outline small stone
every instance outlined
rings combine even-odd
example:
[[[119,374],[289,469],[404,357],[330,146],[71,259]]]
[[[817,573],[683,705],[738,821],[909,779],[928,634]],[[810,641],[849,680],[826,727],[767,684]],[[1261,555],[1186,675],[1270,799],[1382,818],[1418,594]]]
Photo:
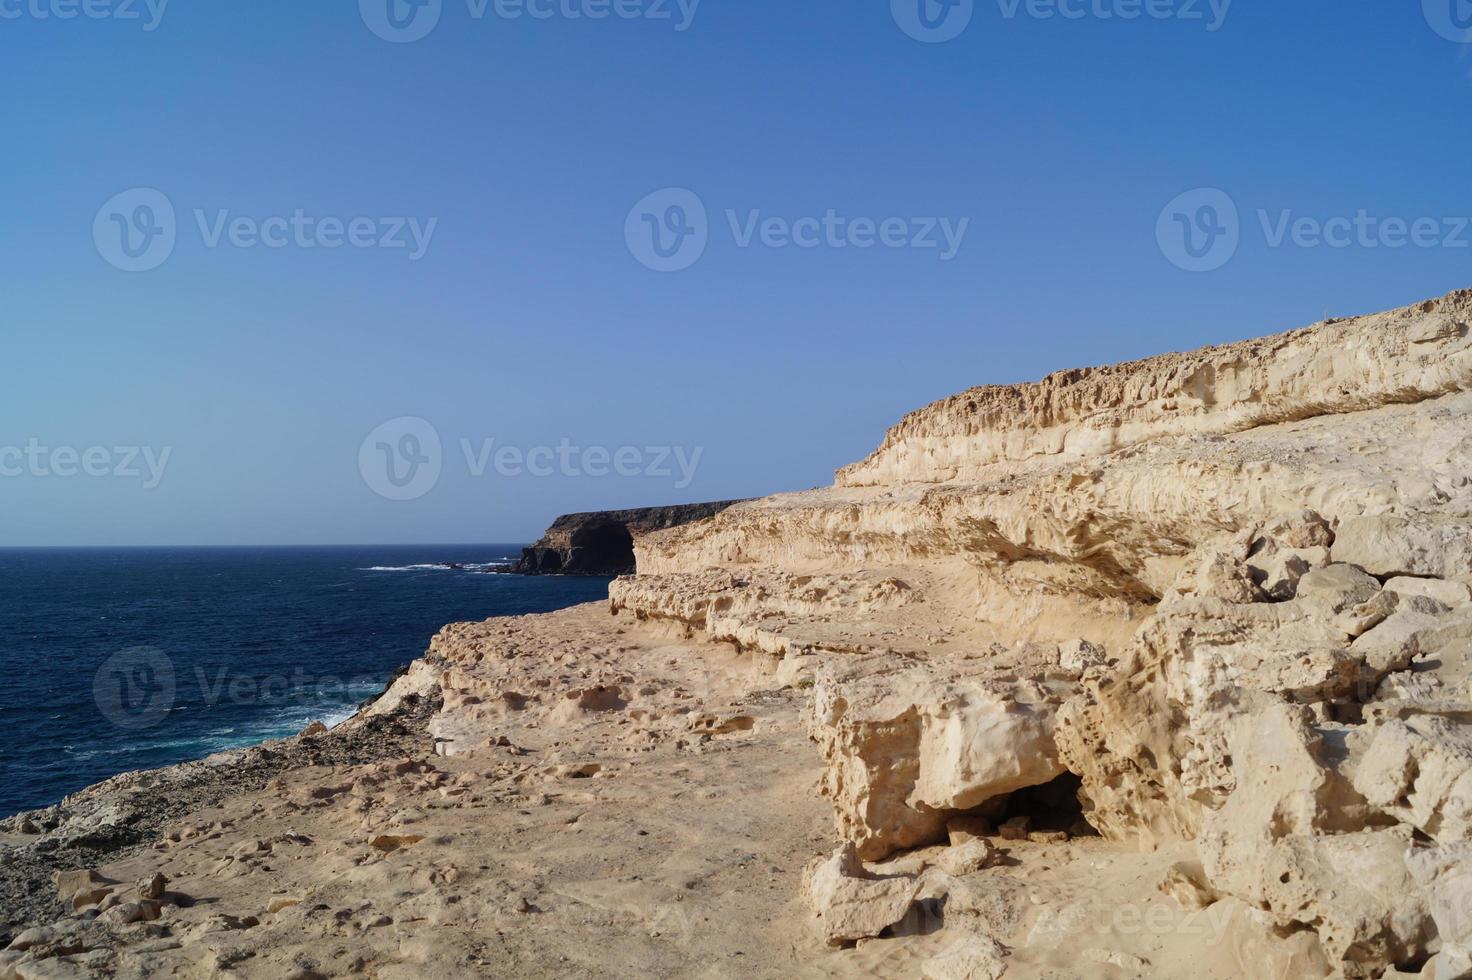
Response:
[[[155,901],[125,902],[110,908],[99,917],[104,921],[117,926],[138,922],[156,921],[161,916],[161,904]]]
[[[327,734],[329,730],[320,720],[314,720],[300,732],[299,737],[306,738]]]
[[[994,833],[994,828],[990,820],[977,814],[964,814],[947,820],[946,827],[950,844],[954,847],[975,839],[991,837]]]
[[[1191,911],[1202,909],[1217,901],[1219,897],[1207,882],[1204,872],[1199,862],[1178,862],[1170,867],[1158,887],[1161,892],[1172,898],[1184,909]]]
[[[1150,966],[1149,961],[1129,953],[1097,948],[1084,949],[1082,954],[1085,958],[1098,963],[1111,965],[1124,970],[1137,973]]]
[[[159,899],[165,892],[168,880],[163,874],[155,872],[152,876],[141,879],[137,882],[137,891],[140,898],[147,900]]]
[[[998,829],[999,835],[1004,839],[1018,841],[1026,839],[1031,827],[1031,818],[1025,815],[1012,818],[1002,823]]]
[[[78,892],[72,899],[71,903],[73,910],[79,911],[85,908],[103,903],[111,894],[109,888],[101,888]]]
[[[58,899],[64,904],[72,905],[75,909],[87,904],[96,904],[106,893],[106,888],[99,888],[113,883],[89,869],[56,872],[53,876],[53,882],[56,888]],[[74,904],[77,898],[91,896],[100,890],[103,894],[81,904]]]
[[[1033,843],[1050,844],[1066,843],[1069,839],[1068,831],[1032,831],[1027,834],[1027,839]]]
[[[424,840],[424,835],[378,835],[369,841],[370,847],[383,853],[391,853],[402,848],[416,844]]]
[[[1267,534],[1292,549],[1326,548],[1332,545],[1334,536],[1328,522],[1318,513],[1312,510],[1304,510],[1277,520],[1266,529]]]
[[[60,930],[51,926],[40,926],[24,930],[14,937],[7,949],[15,951],[24,951],[40,946],[45,946],[54,942],[61,934]]]
[[[1081,674],[1090,667],[1102,665],[1108,661],[1105,648],[1081,639],[1075,639],[1059,644],[1060,666],[1069,672]]]
[[[943,870],[952,875],[958,877],[973,873],[990,866],[996,862],[998,856],[995,847],[986,838],[973,838],[963,843],[949,848],[941,854],[938,863]]]

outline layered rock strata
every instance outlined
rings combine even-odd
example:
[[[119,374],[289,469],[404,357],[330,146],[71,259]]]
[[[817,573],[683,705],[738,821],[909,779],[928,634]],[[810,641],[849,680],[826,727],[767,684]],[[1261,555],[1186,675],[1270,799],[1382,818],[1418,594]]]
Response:
[[[1314,960],[1349,977],[1463,961],[1458,927],[1435,921],[1436,894],[1422,885],[1470,835],[1472,587],[1472,295],[1461,293],[1389,313],[1318,325],[1281,336],[1102,369],[1059,373],[1033,385],[975,389],[908,416],[869,459],[840,471],[835,488],[744,503],[701,525],[652,536],[639,544],[641,577],[614,584],[614,606],[776,658],[775,671],[815,676],[808,728],[828,766],[821,788],[835,805],[837,834],[867,861],[942,840],[948,820],[1072,773],[1087,824],[1113,842],[1155,850],[1189,846],[1200,863],[1200,896],[1243,903],[1280,935],[1312,935]],[[866,584],[882,577],[905,602],[860,611]]]
[[[420,744],[393,761],[325,759],[201,813],[169,816],[153,845],[48,886],[70,906],[0,951],[0,978],[113,972],[187,976],[303,976],[1012,977],[1461,977],[1472,961],[1472,337],[1472,291],[1382,314],[1326,323],[1272,338],[968,392],[912,414],[830,488],[727,505],[697,521],[629,535],[640,573],[614,582],[607,606],[451,626],[355,725],[384,724],[432,704]],[[0,826],[0,844],[32,861],[64,830],[32,824]]]

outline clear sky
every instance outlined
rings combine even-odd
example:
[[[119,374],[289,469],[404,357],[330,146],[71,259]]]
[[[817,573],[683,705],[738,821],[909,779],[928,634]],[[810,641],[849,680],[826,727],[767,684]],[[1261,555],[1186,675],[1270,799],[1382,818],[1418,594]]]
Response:
[[[964,388],[1234,339],[1398,305],[1472,285],[1472,64],[1467,0],[1217,0],[1064,0],[1063,6],[980,0],[951,8],[926,0],[660,0],[429,0],[199,2],[171,0],[0,0],[0,227],[0,545],[527,541],[560,512],[764,494],[831,483],[833,468],[867,454],[902,413]]]

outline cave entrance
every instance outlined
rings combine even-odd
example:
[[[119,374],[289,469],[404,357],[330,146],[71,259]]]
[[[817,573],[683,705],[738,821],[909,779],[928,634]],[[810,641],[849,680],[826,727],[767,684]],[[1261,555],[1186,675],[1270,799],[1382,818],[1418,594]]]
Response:
[[[1039,830],[1071,830],[1086,819],[1079,797],[1082,781],[1076,774],[1066,772],[1048,783],[1019,790],[1009,795],[1004,805],[1001,821],[1021,816],[1029,817],[1033,828]]]
[[[1080,799],[1081,779],[1075,774],[1066,772],[1047,783],[1022,789],[988,801],[973,812],[988,819],[998,826],[1017,817],[1027,817],[1030,829],[1036,831],[1064,831],[1079,837],[1084,830],[1090,835],[1097,833],[1088,825]]]
[[[631,574],[636,569],[632,535],[624,524],[604,524],[583,528],[574,533],[571,542],[572,549],[563,570],[569,572],[594,571],[600,574]]]

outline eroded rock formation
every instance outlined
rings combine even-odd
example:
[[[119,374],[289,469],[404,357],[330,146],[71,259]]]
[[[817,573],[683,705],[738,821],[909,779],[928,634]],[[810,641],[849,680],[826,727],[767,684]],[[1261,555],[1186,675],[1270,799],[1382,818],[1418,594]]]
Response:
[[[733,505],[736,501],[718,502],[572,514],[558,517],[538,542],[523,551],[523,557],[513,570],[521,574],[556,574],[606,576],[632,574],[635,570],[634,537],[708,518]]]
[[[968,392],[912,414],[830,488],[724,506],[696,521],[630,534],[640,573],[614,582],[608,606],[447,627],[387,695],[350,725],[380,724],[435,704],[422,729],[435,748],[393,760],[326,760],[161,831],[157,845],[48,886],[70,903],[0,952],[0,978],[89,969],[203,975],[916,977],[1464,977],[1472,963],[1472,291],[1387,313],[1318,325],[1278,337]],[[28,817],[0,828],[31,861],[67,832]],[[575,549],[578,520],[546,547]]]
[[[640,545],[643,577],[614,584],[614,606],[779,657],[775,673],[811,669],[817,676],[808,729],[828,763],[822,791],[834,802],[838,834],[868,860],[941,840],[947,820],[1069,771],[1079,777],[1087,821],[1108,839],[1139,848],[1192,847],[1210,895],[1242,902],[1278,933],[1311,933],[1327,968],[1355,977],[1463,960],[1413,871],[1446,863],[1439,850],[1472,839],[1472,706],[1467,653],[1472,650],[1472,393],[1471,295],[1464,293],[1386,314],[1328,323],[1276,337],[1091,371],[1062,372],[1034,385],[975,389],[910,415],[869,459],[840,471],[836,488],[745,503],[704,524],[648,538]],[[906,602],[858,611],[865,582],[888,580]]]

